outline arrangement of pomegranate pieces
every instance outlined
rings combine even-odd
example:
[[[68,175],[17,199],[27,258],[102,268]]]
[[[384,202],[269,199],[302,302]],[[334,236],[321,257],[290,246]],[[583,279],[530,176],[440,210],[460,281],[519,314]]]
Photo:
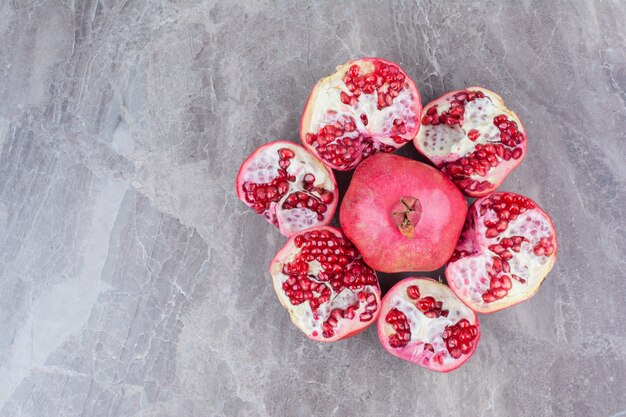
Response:
[[[379,337],[385,350],[397,357],[438,372],[448,372],[459,367],[472,356],[480,338],[480,327],[476,313],[461,302],[448,287],[429,278],[419,278],[411,277],[398,282],[383,298],[377,323]]]
[[[466,89],[450,92],[426,105],[421,120],[422,127],[414,140],[415,147],[455,182],[464,193],[472,197],[481,197],[493,192],[520,163],[526,154],[527,138],[525,130],[517,116],[505,106],[502,98],[492,91],[478,87],[471,87]]]
[[[376,273],[366,265],[357,250],[338,229],[330,227],[320,227],[292,236],[271,262],[270,269],[275,290],[281,303],[288,310],[292,321],[312,340],[331,342],[352,336],[362,331],[376,319],[379,313],[381,293]]]
[[[367,264],[379,271],[390,272],[434,270],[441,267],[451,256],[463,227],[467,211],[467,202],[456,186],[438,170],[425,164],[396,155],[378,154],[369,158],[358,166],[343,200],[340,212],[340,221],[344,232],[360,251]]]
[[[334,174],[314,156],[301,146],[287,141],[277,141],[261,146],[242,164],[237,177],[237,191],[239,199],[280,229],[281,233],[287,236],[309,228],[328,224],[334,215],[338,201],[338,193]]]
[[[481,313],[491,313],[511,306],[526,300],[533,296],[556,261],[557,249],[556,233],[550,217],[532,200],[521,195],[507,192],[498,192],[477,200],[472,206],[462,234],[451,260],[446,269],[447,284],[463,302],[474,310]]]
[[[398,65],[378,58],[364,58],[348,62],[338,67],[335,73],[319,81],[314,87],[309,97],[302,116],[300,130],[301,140],[305,146],[331,168],[343,171],[354,169],[363,159],[377,152],[392,152],[414,138],[420,127],[419,120],[421,109],[420,95],[414,82]]]
[[[525,157],[528,137],[520,121],[496,93],[477,86],[450,92],[422,107],[416,85],[398,65],[378,58],[364,58],[347,62],[314,86],[301,117],[300,134],[304,147],[282,140],[261,146],[242,164],[237,179],[238,197],[290,238],[271,263],[270,271],[277,296],[298,328],[312,340],[330,342],[356,335],[377,320],[378,334],[384,349],[394,356],[438,372],[450,372],[465,363],[474,353],[481,335],[477,313],[491,313],[527,300],[535,294],[557,259],[557,237],[551,218],[532,200],[522,195],[495,191]],[[444,266],[448,286],[428,278],[409,277],[397,283],[382,300],[376,270],[385,272],[432,271]],[[357,168],[344,197],[339,218],[343,231],[326,225],[333,219],[339,197],[332,169],[345,171]],[[391,153],[409,141],[439,169]],[[464,194],[479,198],[469,209]]]

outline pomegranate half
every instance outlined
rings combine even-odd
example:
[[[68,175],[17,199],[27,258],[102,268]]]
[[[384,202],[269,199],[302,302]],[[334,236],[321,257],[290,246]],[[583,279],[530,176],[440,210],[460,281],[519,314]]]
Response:
[[[467,202],[456,186],[438,170],[425,164],[396,155],[378,154],[369,158],[357,167],[342,203],[340,211],[340,222],[345,233],[360,251],[366,263],[376,270],[385,272],[422,271],[434,270],[443,266],[452,254],[462,229],[467,212]]]
[[[381,304],[380,315],[377,322],[379,338],[385,350],[397,357],[438,372],[448,372],[457,368],[467,361],[475,352],[480,336],[480,327],[476,313],[462,303],[448,287],[430,278],[421,278],[411,277],[398,282],[384,297]]]
[[[271,263],[270,270],[275,290],[282,305],[288,310],[294,324],[313,340],[329,342],[346,338],[361,332],[375,320],[379,312],[381,292],[376,274],[371,268],[367,266],[354,246],[338,229],[331,227],[321,227],[302,232],[290,238]]]
[[[499,187],[511,171],[517,167],[525,157],[527,146],[527,137],[525,129],[516,114],[506,107],[501,97],[492,91],[479,87],[471,87],[466,89],[449,92],[425,106],[421,121],[421,129],[413,141],[416,149],[428,158],[457,184],[464,193],[472,197],[479,197],[487,195]]]
[[[337,184],[333,173],[317,158],[300,145],[286,141],[275,141],[261,146],[242,163],[236,181],[238,198],[265,218],[271,223],[278,227],[281,233],[287,236],[309,228],[328,224],[334,215],[338,201]]]
[[[537,291],[556,261],[557,251],[557,241],[554,226],[549,216],[531,199],[518,194],[506,192],[498,192],[477,200],[471,207],[463,232],[450,262],[446,268],[446,274],[448,285],[463,302],[474,310],[481,313],[491,313],[511,306],[531,298]]]
[[[363,58],[350,61],[338,67],[335,73],[317,82],[308,99],[301,119],[300,130],[301,140],[305,146],[331,168],[343,171],[354,169],[363,159],[377,152],[392,152],[414,138],[420,126],[419,119],[422,107],[419,92],[414,82],[397,64],[378,58]]]

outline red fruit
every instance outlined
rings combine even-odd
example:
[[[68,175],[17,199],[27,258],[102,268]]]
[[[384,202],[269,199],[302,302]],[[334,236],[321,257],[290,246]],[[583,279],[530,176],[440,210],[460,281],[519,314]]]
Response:
[[[421,278],[409,277],[397,283],[383,298],[377,323],[379,337],[384,348],[392,355],[437,372],[448,372],[459,367],[472,356],[480,338],[480,326],[476,314],[461,302],[448,287],[429,278]],[[422,296],[418,300],[414,298],[416,291]]]
[[[317,158],[300,145],[285,141],[277,141],[263,145],[244,161],[239,171],[236,182],[238,198],[281,230],[282,235],[290,236],[303,230],[328,224],[334,215],[338,200],[338,193],[334,174]]]
[[[470,209],[466,223],[454,254],[446,269],[447,284],[463,302],[474,310],[481,313],[491,313],[511,306],[531,298],[537,291],[556,261],[557,249],[556,233],[550,217],[530,198],[507,192],[498,192],[477,200]]]
[[[376,273],[366,265],[355,247],[338,229],[331,227],[320,227],[300,233],[290,238],[286,244],[276,255],[270,266],[270,270],[275,290],[281,303],[288,310],[292,321],[312,340],[331,342],[352,336],[362,331],[378,317],[381,293]]]
[[[345,233],[360,251],[366,263],[376,270],[389,272],[434,270],[442,266],[451,256],[462,229],[467,211],[467,202],[456,186],[438,170],[425,164],[395,155],[377,154],[364,161],[356,170],[343,200],[340,212],[340,222]]]
[[[300,132],[302,143],[331,168],[343,171],[352,170],[364,159],[376,152],[392,152],[414,138],[419,128],[419,118],[421,110],[420,95],[414,82],[397,64],[378,58],[364,58],[350,61],[338,67],[335,73],[317,82],[309,97],[301,119]]]
[[[524,158],[527,146],[527,138],[525,129],[515,113],[506,108],[501,97],[492,91],[479,87],[471,87],[464,90],[459,90],[448,93],[426,105],[421,121],[422,126],[413,142],[416,148],[453,180],[466,195],[473,197],[485,196],[498,188],[512,170],[516,168]]]

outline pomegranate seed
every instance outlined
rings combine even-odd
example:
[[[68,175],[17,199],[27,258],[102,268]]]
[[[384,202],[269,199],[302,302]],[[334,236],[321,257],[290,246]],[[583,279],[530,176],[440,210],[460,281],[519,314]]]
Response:
[[[504,275],[503,275],[501,279],[501,287],[506,290],[510,290],[512,288],[512,284],[511,280],[508,276]]]
[[[472,141],[473,141],[477,140],[480,135],[479,131],[475,129],[473,129],[468,132],[468,138]]]
[[[425,297],[420,299],[416,305],[420,311],[425,312],[431,309],[434,305],[434,298],[429,296],[430,297]]]
[[[461,354],[468,354],[474,346],[474,340],[476,339],[478,332],[476,326],[470,324],[465,318],[453,325],[447,326],[444,331],[443,336],[444,342],[448,351],[453,358],[457,359],[463,355]]]
[[[489,230],[488,228],[485,234],[487,238],[493,238],[499,235],[499,232],[495,229],[490,228]]]
[[[295,155],[295,153],[291,150],[287,148],[282,148],[278,151],[281,159],[290,159],[294,157]]]
[[[490,303],[496,301],[496,298],[488,291],[484,293],[482,297],[484,302],[486,303]]]
[[[396,308],[392,308],[387,314],[385,318],[386,322],[390,324],[396,332],[389,337],[389,345],[395,348],[405,347],[411,339],[411,334],[410,327],[406,315]]]
[[[416,300],[420,298],[420,294],[419,289],[416,285],[412,285],[407,288],[407,296],[408,294],[409,298],[414,299]]]

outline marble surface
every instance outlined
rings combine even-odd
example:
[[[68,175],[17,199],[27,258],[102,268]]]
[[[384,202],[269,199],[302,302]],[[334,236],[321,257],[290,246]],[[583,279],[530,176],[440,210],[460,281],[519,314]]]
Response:
[[[437,1],[330,1],[307,3],[294,0],[224,2],[181,0],[0,0],[0,417],[130,416],[397,416],[420,415],[469,416],[626,416],[626,251],[626,57],[626,6],[622,0],[441,2]],[[237,200],[233,184],[239,164],[259,144],[278,138],[296,140],[300,112],[313,82],[350,57],[380,56],[400,63],[416,81],[426,102],[446,91],[476,84],[498,91],[526,124],[530,140],[527,158],[501,188],[532,196],[554,217],[560,241],[560,258],[537,296],[525,304],[482,318],[483,334],[477,353],[463,368],[446,375],[431,373],[389,356],[380,347],[374,327],[352,339],[329,345],[310,342],[294,327],[275,297],[266,266],[285,239]],[[385,290],[401,275],[381,275]],[[399,153],[420,159],[409,144]],[[350,174],[339,175],[344,190]]]

